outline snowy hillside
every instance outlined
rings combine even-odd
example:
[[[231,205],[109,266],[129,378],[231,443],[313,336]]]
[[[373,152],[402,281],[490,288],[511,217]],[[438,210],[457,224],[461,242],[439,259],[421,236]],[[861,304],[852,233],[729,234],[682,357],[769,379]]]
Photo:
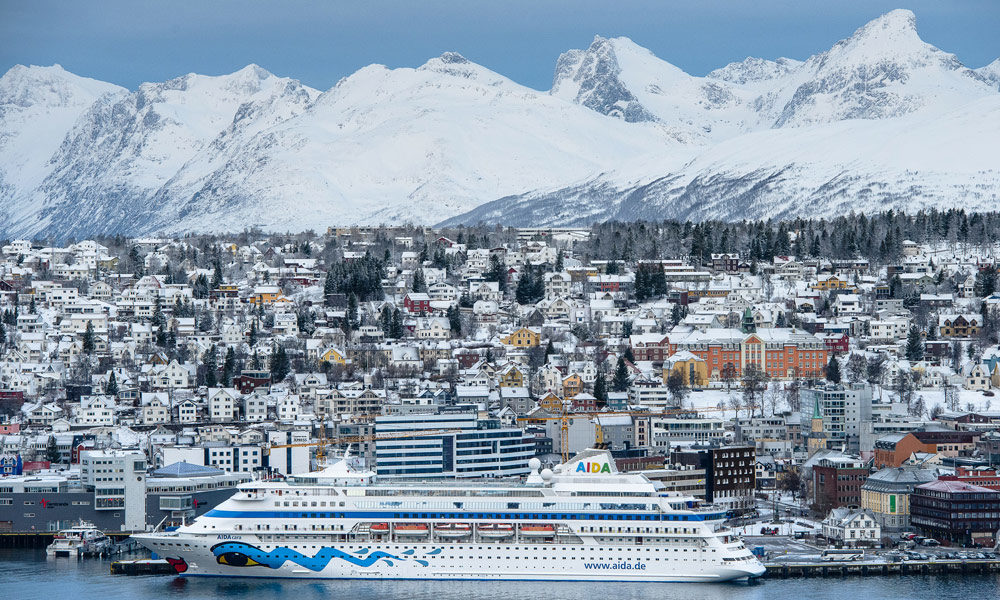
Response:
[[[839,214],[844,211],[931,206],[996,207],[1000,185],[995,157],[1000,154],[1000,61],[973,71],[918,37],[913,13],[899,9],[874,20],[828,50],[803,60],[747,58],[700,77],[689,75],[626,38],[596,38],[586,50],[569,50],[557,59],[551,91],[531,90],[451,52],[414,69],[367,66],[322,93],[252,65],[224,77],[190,75],[129,90],[69,74],[58,67],[14,67],[0,79],[0,212],[3,237],[238,230],[252,225],[271,230],[321,229],[332,224],[411,222],[565,224],[612,218],[744,218]]]
[[[853,120],[817,126],[765,130],[733,138],[710,148],[679,169],[662,171],[660,177],[623,178],[624,173],[597,178],[573,187],[500,199],[444,223],[500,222],[523,226],[576,225],[611,219],[713,219],[734,220],[803,216],[830,217],[849,212],[879,211],[890,207],[908,211],[936,207],[961,206],[968,210],[995,210],[1000,203],[1000,166],[995,159],[1000,149],[1000,96],[985,98],[945,114],[925,117],[918,115],[880,121]]]

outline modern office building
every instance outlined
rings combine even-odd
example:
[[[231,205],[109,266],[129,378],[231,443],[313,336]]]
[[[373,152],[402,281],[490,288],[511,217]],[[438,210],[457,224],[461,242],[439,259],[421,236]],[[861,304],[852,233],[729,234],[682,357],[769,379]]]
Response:
[[[476,409],[451,410],[441,407],[432,407],[426,414],[411,414],[376,417],[375,422],[376,435],[397,435],[392,439],[377,439],[376,444],[376,469],[380,476],[407,478],[450,477],[500,477],[525,475],[529,473],[528,462],[535,454],[534,441],[519,428],[504,428],[498,419],[481,417]],[[415,433],[431,431],[441,433],[404,437]]]

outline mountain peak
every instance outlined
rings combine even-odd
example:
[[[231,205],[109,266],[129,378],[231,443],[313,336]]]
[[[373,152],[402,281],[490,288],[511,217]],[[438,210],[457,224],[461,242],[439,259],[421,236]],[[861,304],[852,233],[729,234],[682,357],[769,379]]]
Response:
[[[423,71],[430,71],[466,79],[483,79],[483,81],[499,81],[503,77],[456,52],[449,51],[424,63],[418,70]]]
[[[904,9],[898,9],[889,12],[869,22],[855,31],[851,37],[839,43],[834,47],[843,46],[854,48],[863,48],[874,52],[891,53],[905,52],[915,48],[933,48],[921,40],[917,32],[916,17],[912,11]]]
[[[876,18],[860,28],[858,32],[869,31],[901,31],[916,32],[916,16],[911,10],[905,9],[895,9]]]
[[[263,80],[275,75],[265,69],[254,63],[251,63],[233,73],[230,75],[245,78],[254,78],[259,80]]]

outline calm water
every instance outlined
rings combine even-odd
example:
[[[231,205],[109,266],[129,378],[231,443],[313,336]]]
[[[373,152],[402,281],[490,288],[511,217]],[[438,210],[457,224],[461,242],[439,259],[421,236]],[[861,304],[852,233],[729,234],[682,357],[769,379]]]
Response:
[[[309,581],[246,579],[110,576],[109,561],[62,559],[46,560],[44,552],[0,550],[0,597],[4,600],[76,600],[80,599],[131,600],[254,598],[308,600],[566,600],[759,600],[803,599],[870,600],[913,598],[949,599],[994,598],[1000,589],[1000,578],[993,576],[923,576],[828,579],[773,580],[752,584],[572,584],[560,583]]]

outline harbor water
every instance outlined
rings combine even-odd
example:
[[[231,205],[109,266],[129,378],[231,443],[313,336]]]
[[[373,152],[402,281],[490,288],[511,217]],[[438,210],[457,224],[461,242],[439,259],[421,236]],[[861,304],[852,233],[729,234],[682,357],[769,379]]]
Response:
[[[356,600],[587,600],[595,599],[634,600],[779,600],[787,599],[872,600],[914,598],[932,598],[939,600],[995,597],[1000,588],[1000,575],[967,575],[860,577],[813,579],[763,580],[756,583],[700,584],[626,584],[469,581],[307,581],[243,578],[210,578],[163,576],[110,576],[110,562],[93,559],[46,559],[44,551],[0,549],[0,580],[5,600],[138,600],[255,598],[307,600],[351,599]]]

